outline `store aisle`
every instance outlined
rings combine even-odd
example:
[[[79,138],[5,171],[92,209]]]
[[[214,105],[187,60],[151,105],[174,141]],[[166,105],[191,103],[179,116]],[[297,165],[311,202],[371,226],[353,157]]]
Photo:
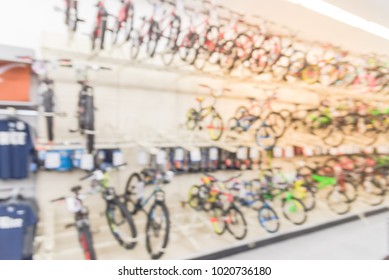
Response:
[[[371,260],[382,259],[388,254],[389,248],[389,230],[389,213],[384,213],[345,224],[292,239],[235,255],[229,257],[224,259],[266,259],[270,260],[285,259],[294,259],[299,260],[312,259],[317,260],[321,259],[328,260],[340,260],[344,259],[363,260]]]

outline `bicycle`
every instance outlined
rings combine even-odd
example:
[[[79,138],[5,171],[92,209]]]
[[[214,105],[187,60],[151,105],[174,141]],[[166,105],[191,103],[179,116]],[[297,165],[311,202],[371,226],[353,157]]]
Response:
[[[254,187],[254,191],[260,194],[265,199],[272,201],[279,197],[281,198],[281,205],[283,214],[285,218],[291,222],[296,225],[301,225],[306,222],[307,218],[307,209],[303,202],[295,196],[292,185],[286,181],[276,182],[276,184],[273,180],[273,175],[272,170],[262,170],[262,173],[260,175],[260,179],[255,179],[251,181],[251,185]]]
[[[97,42],[99,39],[99,43],[98,47],[100,51],[105,49],[105,40],[106,32],[108,31],[113,32],[113,30],[108,28],[108,17],[116,17],[110,14],[109,14],[105,6],[105,0],[99,0],[96,6],[97,8],[97,13],[95,18],[95,22],[91,36],[90,35],[91,41],[91,47],[92,51],[96,50],[97,46]]]
[[[122,196],[117,195],[115,189],[109,185],[110,178],[108,173],[112,169],[118,169],[127,164],[123,164],[107,168],[104,170],[96,169],[80,179],[81,181],[86,180],[91,180],[91,190],[101,194],[106,203],[106,208],[105,213],[110,231],[118,243],[127,250],[132,249],[137,245],[137,230],[132,215],[128,210],[125,203],[122,202]]]
[[[80,244],[83,251],[84,257],[87,260],[96,260],[97,258],[93,243],[93,238],[90,226],[89,211],[87,207],[83,203],[84,195],[80,194],[81,186],[76,186],[71,188],[71,190],[75,196],[74,198],[70,197],[63,197],[51,200],[51,203],[63,201],[66,201],[68,206],[68,210],[74,214],[75,223],[73,224],[66,225],[65,228],[71,227],[75,226],[77,230],[78,234],[78,240]]]
[[[204,174],[206,177],[201,178],[204,184],[200,186],[192,186],[189,192],[188,204],[193,208],[198,211],[202,210],[211,213],[210,221],[216,234],[221,235],[227,230],[235,239],[240,240],[244,239],[246,237],[248,229],[246,220],[243,214],[235,203],[235,199],[233,195],[227,191],[225,184],[231,182],[242,175],[241,174],[222,181],[218,180],[213,176],[208,174]],[[228,206],[224,208],[221,198],[223,196],[227,199]]]
[[[79,65],[73,64],[69,62],[69,63],[62,65],[62,67],[73,68],[79,73],[78,82],[81,86],[78,96],[77,110],[78,128],[68,130],[72,133],[79,132],[83,135],[86,135],[86,145],[88,153],[91,154],[95,151],[95,117],[94,113],[96,109],[94,105],[94,88],[89,85],[88,76],[88,72],[91,70],[97,71],[102,70],[111,70],[111,68],[95,65]]]
[[[271,205],[270,202],[264,194],[259,192],[255,193],[252,190],[251,182],[244,181],[243,183],[239,182],[234,182],[231,188],[233,190],[238,191],[238,199],[241,205],[241,206],[249,208],[257,212],[259,224],[263,228],[270,233],[274,233],[278,231],[280,227],[280,223],[278,215],[274,209]]]
[[[140,212],[145,213],[147,217],[146,232],[146,247],[149,254],[152,259],[160,259],[164,254],[169,241],[170,225],[169,211],[165,202],[165,194],[160,186],[163,182],[164,178],[156,169],[155,174],[154,188],[152,192],[149,196],[145,197],[144,192],[145,182],[141,180],[134,185],[127,185],[123,196],[124,198],[124,202],[129,212],[133,215],[135,215]],[[144,210],[152,199],[154,199],[148,211]],[[168,172],[171,181],[173,175],[172,172]],[[134,175],[132,174],[130,178]]]
[[[209,119],[208,124],[206,127],[208,130],[210,138],[214,141],[219,140],[222,136],[224,129],[223,121],[219,113],[217,112],[215,107],[218,97],[213,89],[206,85],[199,85],[201,87],[209,89],[210,93],[213,98],[213,102],[211,105],[204,107],[203,104],[204,98],[200,97],[197,97],[196,100],[199,104],[199,109],[190,108],[187,113],[186,127],[190,130],[194,130],[198,127],[201,131],[203,127],[202,123],[208,118]],[[230,91],[227,89],[223,89],[221,93],[222,94],[227,91]]]
[[[120,0],[121,4],[122,4],[119,11],[118,16],[115,17],[115,22],[114,27],[112,33],[112,44],[114,45],[119,43],[121,37],[125,36],[124,37],[123,41],[125,42],[129,41],[134,30],[134,24],[135,12],[134,7],[133,0]],[[124,33],[123,36],[121,36],[121,33]]]

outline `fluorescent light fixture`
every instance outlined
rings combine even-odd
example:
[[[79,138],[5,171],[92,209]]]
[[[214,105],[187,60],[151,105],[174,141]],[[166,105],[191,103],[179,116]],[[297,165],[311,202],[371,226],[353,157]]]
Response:
[[[387,28],[374,22],[369,21],[359,16],[353,14],[349,12],[338,7],[328,3],[322,0],[288,0],[289,2],[300,5],[306,8],[339,21],[354,27],[383,38],[389,41],[389,28]]]

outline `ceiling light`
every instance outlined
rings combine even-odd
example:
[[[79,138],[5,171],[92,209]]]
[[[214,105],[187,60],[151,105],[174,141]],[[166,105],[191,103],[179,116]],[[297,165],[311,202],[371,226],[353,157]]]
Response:
[[[288,0],[289,2],[300,5],[306,8],[339,21],[354,27],[383,38],[389,41],[389,28],[387,28],[374,22],[369,21],[359,16],[353,14],[349,12],[338,7],[328,3],[322,0]]]

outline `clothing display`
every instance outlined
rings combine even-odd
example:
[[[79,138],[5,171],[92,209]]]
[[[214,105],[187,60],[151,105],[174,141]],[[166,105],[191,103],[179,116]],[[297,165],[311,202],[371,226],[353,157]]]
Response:
[[[30,156],[34,154],[34,147],[31,132],[28,124],[18,119],[8,119],[4,120],[0,120],[0,179],[20,179],[27,178],[30,160]]]
[[[32,259],[32,245],[35,234],[35,227],[37,223],[37,208],[36,203],[29,200],[25,200],[21,198],[16,199],[12,198],[8,200],[3,200],[0,204],[0,260],[11,260]]]

